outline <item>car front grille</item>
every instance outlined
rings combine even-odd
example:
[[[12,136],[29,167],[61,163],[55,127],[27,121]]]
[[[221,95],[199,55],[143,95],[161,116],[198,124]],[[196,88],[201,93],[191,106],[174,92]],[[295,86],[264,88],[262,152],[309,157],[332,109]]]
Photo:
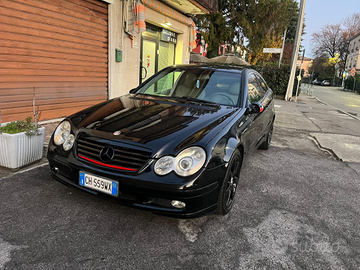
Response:
[[[97,138],[80,136],[77,140],[77,155],[81,158],[96,164],[100,166],[134,172],[138,170],[151,158],[152,152],[146,149],[134,148],[130,146],[121,146],[108,143],[99,142]],[[110,146],[114,149],[115,153],[114,157],[108,162],[103,162],[100,158],[100,153],[106,146]]]

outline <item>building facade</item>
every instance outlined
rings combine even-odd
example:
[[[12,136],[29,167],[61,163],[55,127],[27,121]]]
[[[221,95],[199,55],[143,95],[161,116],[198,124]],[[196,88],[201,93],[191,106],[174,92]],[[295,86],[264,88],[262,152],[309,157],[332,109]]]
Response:
[[[351,38],[349,41],[348,53],[346,61],[346,71],[349,72],[354,66],[356,70],[359,70],[360,68],[360,33],[358,33],[358,34]]]
[[[0,2],[0,62],[0,109],[2,122],[20,120],[33,115],[34,103],[36,110],[41,112],[41,120],[61,118],[80,110],[108,99],[123,95],[156,72],[169,65],[187,63],[196,38],[195,26],[189,15],[194,14],[203,14],[217,10],[217,0],[162,1],[152,0],[16,0]]]
[[[300,70],[301,63],[303,60],[302,68],[304,71],[303,77],[307,77],[311,74],[309,74],[309,69],[312,63],[313,59],[306,57],[303,58],[302,56],[298,56],[297,65],[297,66]]]

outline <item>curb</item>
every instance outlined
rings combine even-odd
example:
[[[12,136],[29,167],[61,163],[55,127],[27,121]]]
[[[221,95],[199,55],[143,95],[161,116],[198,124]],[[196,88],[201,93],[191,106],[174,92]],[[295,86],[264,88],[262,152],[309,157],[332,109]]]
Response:
[[[357,117],[353,115],[338,108],[325,102],[314,96],[317,101],[333,108],[334,108],[342,113],[347,115],[359,121],[360,121],[360,118]]]
[[[325,151],[327,152],[335,158],[335,159],[343,162],[343,160],[338,156],[336,154],[331,148],[327,148],[322,146],[316,137],[316,135],[309,135],[309,138],[314,141],[314,142],[318,147],[320,150]]]
[[[38,122],[39,125],[51,124],[53,123],[60,122],[64,119],[66,118],[55,118],[57,119],[53,119],[41,121]]]

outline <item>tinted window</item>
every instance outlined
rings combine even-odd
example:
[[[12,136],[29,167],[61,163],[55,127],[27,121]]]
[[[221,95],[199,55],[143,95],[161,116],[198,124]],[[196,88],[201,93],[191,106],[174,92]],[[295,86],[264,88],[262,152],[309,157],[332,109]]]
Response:
[[[264,92],[264,96],[266,92],[267,92],[268,88],[268,87],[265,81],[260,75],[256,74],[256,76],[259,82],[261,88]]]
[[[200,100],[209,101],[224,105],[237,105],[241,89],[240,88],[241,74],[215,70],[205,69],[185,69],[177,68],[175,69],[168,69],[160,73],[155,77],[139,89],[138,93],[160,96],[179,97],[179,98],[188,97],[195,98]]]
[[[265,90],[262,87],[260,83],[257,79],[254,73],[250,73],[252,74],[249,74],[248,83],[248,99],[250,103],[256,102],[260,102],[263,98],[265,94]]]

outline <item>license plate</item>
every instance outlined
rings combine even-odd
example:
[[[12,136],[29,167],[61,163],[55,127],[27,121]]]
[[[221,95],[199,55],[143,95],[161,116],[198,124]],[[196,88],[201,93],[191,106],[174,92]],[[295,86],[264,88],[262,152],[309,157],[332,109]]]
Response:
[[[118,182],[110,180],[97,176],[88,173],[80,172],[79,180],[79,184],[82,186],[95,190],[114,196],[118,196]]]

